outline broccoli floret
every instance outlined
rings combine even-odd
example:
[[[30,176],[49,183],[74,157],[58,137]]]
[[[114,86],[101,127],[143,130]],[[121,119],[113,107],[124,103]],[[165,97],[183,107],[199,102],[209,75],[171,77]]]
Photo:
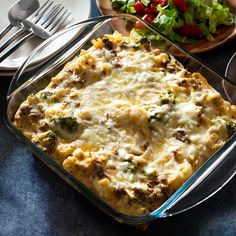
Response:
[[[39,94],[40,98],[45,99],[45,100],[54,95],[54,93],[49,91],[45,91],[43,92],[42,92]]]
[[[135,173],[137,170],[136,166],[132,163],[133,162],[128,161],[129,163],[127,167],[124,171],[124,172],[128,173],[126,172],[131,173]]]
[[[76,118],[74,117],[60,117],[53,119],[53,121],[54,125],[58,126],[62,129],[72,133],[76,131],[77,131],[78,127],[78,123]]]
[[[127,4],[127,0],[111,0],[111,4],[114,9],[120,9],[121,7],[121,10],[125,12],[125,9]]]
[[[48,153],[52,153],[52,152],[54,149],[56,145],[57,141],[56,135],[51,131],[50,130],[42,140],[42,147],[44,151]]]
[[[163,117],[163,113],[156,113],[152,112],[148,117],[148,121],[151,123],[157,121],[161,122],[159,121],[161,121]]]
[[[169,90],[168,88],[167,93],[161,94],[160,99],[161,97],[161,105],[167,104],[171,104],[174,105],[176,101],[174,100],[176,99],[174,95],[171,90]]]
[[[172,109],[176,102],[176,98],[172,92],[171,90],[167,89],[168,90],[164,93],[160,94],[160,100],[157,102],[156,107],[152,107],[149,109],[148,110],[148,120],[151,124],[155,126],[155,124],[153,123],[160,122],[167,122],[169,118],[168,117],[168,113],[171,112]],[[158,109],[164,106],[164,105],[168,107],[163,110],[161,109]]]
[[[227,128],[229,132],[233,132],[231,131],[236,132],[236,123],[232,121],[227,121],[226,125],[227,123]]]
[[[42,91],[44,92],[40,92],[38,95],[41,100],[44,100],[50,103],[55,103],[59,102],[59,99],[55,97],[55,93],[50,91]]]

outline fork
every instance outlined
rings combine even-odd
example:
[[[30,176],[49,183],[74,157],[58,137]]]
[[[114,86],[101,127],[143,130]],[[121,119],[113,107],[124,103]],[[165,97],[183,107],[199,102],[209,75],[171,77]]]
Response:
[[[26,19],[23,23],[24,28],[18,30],[15,34],[15,36],[0,47],[0,52],[4,50],[7,47],[24,32],[29,31],[29,33],[12,46],[10,49],[0,56],[0,63],[4,60],[10,55],[18,48],[26,42],[36,35],[43,39],[47,39],[57,31],[67,18],[71,15],[70,11],[60,4],[54,4],[53,1],[47,0],[39,9]]]
[[[38,9],[39,5],[39,4],[38,0],[19,0],[15,3],[9,8],[8,15],[9,24],[0,32],[0,39],[1,39],[14,27],[22,27],[22,25],[21,23],[34,12]]]

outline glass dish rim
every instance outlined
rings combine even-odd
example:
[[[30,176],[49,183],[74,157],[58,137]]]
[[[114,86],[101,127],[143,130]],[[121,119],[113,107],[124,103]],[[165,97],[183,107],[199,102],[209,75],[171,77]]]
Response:
[[[82,24],[90,23],[93,21],[97,21],[96,25],[92,29],[91,34],[95,32],[108,20],[118,17],[129,17],[133,19],[137,20],[145,24],[149,28],[164,38],[176,47],[195,60],[199,63],[203,65],[214,73],[216,73],[214,69],[210,68],[193,55],[187,52],[178,45],[165,37],[164,35],[151,25],[146,23],[140,19],[134,16],[126,14],[116,14],[92,18],[88,20],[81,22],[75,24],[56,34],[47,40],[34,50],[18,70],[10,85],[6,100],[6,104],[5,121],[9,129],[19,138],[42,160],[42,159],[46,162],[52,166],[50,167],[56,169],[57,174],[61,173],[66,181],[71,185],[76,184],[79,186],[80,190],[76,189],[80,192],[93,203],[94,200],[97,201],[96,206],[97,206],[111,216],[119,221],[132,224],[142,224],[158,218],[168,217],[169,216],[180,213],[194,207],[212,196],[222,188],[233,177],[235,173],[230,176],[224,184],[205,198],[188,207],[169,215],[164,213],[172,206],[171,204],[175,203],[188,189],[194,182],[197,179],[213,164],[223,155],[223,160],[225,156],[224,154],[227,149],[226,146],[232,147],[236,142],[236,134],[232,135],[232,137],[216,152],[209,158],[207,162],[192,175],[170,198],[158,208],[146,215],[142,216],[134,216],[126,215],[120,212],[113,208],[97,196],[77,179],[71,175],[65,170],[48,155],[46,154],[28,139],[18,130],[14,127],[8,116],[7,110],[12,94],[10,93],[12,84],[14,85],[15,80],[22,70],[24,71],[25,67],[24,67],[35,53],[48,43],[52,43],[53,39],[76,27],[80,26]],[[218,75],[223,79],[232,84],[233,83],[222,76]],[[89,193],[89,196],[85,195]]]

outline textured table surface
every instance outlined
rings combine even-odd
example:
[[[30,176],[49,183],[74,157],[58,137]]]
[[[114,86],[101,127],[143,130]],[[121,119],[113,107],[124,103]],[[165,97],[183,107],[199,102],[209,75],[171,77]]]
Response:
[[[11,79],[10,77],[0,77],[0,155],[1,159],[0,164],[0,235],[5,236],[12,235],[16,236],[47,235],[64,235],[68,236],[75,235],[91,235],[95,236],[100,235],[104,236],[109,235],[115,236],[122,235],[179,235],[183,236],[208,235],[220,236],[225,235],[236,235],[236,178],[234,178],[218,193],[204,203],[186,212],[173,217],[154,222],[149,227],[145,232],[141,232],[133,227],[120,224],[111,219],[90,203],[79,194],[54,173],[44,164],[32,155],[30,151],[8,131],[3,121],[3,114],[4,98]],[[212,66],[220,73],[224,74],[225,69],[228,61],[235,51],[236,40],[232,40],[224,45],[210,52],[199,55],[201,59]],[[99,14],[94,1],[93,2],[92,16]]]

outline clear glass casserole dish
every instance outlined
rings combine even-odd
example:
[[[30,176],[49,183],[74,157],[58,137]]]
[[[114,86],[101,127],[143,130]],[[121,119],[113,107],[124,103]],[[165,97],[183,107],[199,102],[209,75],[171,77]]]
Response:
[[[135,17],[125,14],[118,14],[89,19],[89,20],[75,24],[58,33],[47,40],[33,51],[17,72],[10,85],[6,101],[6,107],[5,118],[7,125],[13,133],[29,147],[35,155],[66,181],[95,205],[117,221],[134,225],[139,225],[147,223],[156,219],[171,216],[184,211],[197,205],[207,199],[222,188],[235,174],[236,164],[234,160],[234,150],[236,143],[236,136],[234,133],[225,144],[197,171],[165,202],[159,208],[148,214],[143,216],[134,216],[126,215],[116,210],[99,198],[91,191],[39,148],[22,134],[13,124],[14,116],[20,105],[26,99],[29,94],[37,92],[43,88],[49,83],[51,78],[58,73],[62,67],[76,55],[78,55],[81,49],[85,49],[91,46],[91,39],[100,38],[107,33],[112,33],[115,29],[119,29],[120,33],[126,35],[130,33],[125,29],[137,21],[139,21],[160,38],[159,45],[165,52],[172,54],[176,57],[181,64],[191,72],[199,71],[207,80],[209,84],[219,92],[223,98],[229,98],[231,102],[235,103],[234,99],[229,97],[231,93],[225,92],[221,82],[227,81],[228,88],[231,92],[235,90],[235,85],[231,82],[217,74],[214,70],[205,65],[174,43],[165,38],[162,34],[150,25]],[[34,59],[38,57],[42,51],[60,42],[66,35],[72,33],[76,34],[75,40],[54,54],[49,56],[46,60],[37,65],[33,64]]]

